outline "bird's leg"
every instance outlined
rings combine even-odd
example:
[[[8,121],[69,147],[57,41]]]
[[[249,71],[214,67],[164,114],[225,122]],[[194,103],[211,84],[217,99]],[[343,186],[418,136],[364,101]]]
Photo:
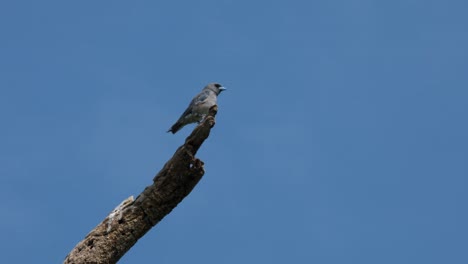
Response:
[[[201,114],[200,119],[197,123],[199,124],[203,122],[205,119],[207,115],[208,114]]]

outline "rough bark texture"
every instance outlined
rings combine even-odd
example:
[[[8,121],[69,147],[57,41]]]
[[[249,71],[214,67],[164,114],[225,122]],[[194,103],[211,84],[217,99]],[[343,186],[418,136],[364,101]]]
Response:
[[[179,147],[171,159],[165,164],[163,168],[153,179],[153,184],[145,188],[143,192],[135,199],[131,197],[125,200],[118,206],[68,254],[63,262],[67,264],[76,263],[116,263],[138,240],[164,217],[172,211],[192,190],[202,177],[204,173],[203,162],[194,156],[204,141],[209,135],[211,129],[215,123],[215,116],[217,112],[217,105],[210,109],[208,117],[194,129],[183,145]]]

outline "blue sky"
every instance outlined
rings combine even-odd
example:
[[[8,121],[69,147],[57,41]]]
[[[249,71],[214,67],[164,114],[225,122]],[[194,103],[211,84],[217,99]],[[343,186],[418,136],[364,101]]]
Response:
[[[165,133],[197,92],[209,82],[219,82],[230,89],[220,96],[217,124],[197,156],[205,162],[206,174],[191,194],[169,215],[136,244],[119,263],[344,263],[467,263],[468,139],[468,22],[466,1],[225,1],[3,1],[0,6],[0,186],[2,263],[60,263],[69,251],[117,205],[128,196],[140,193],[191,131],[193,125],[174,135]]]

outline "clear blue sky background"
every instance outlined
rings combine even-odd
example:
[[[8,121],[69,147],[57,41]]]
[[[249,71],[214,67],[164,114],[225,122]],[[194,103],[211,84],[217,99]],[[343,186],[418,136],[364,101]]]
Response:
[[[132,248],[119,263],[389,263],[468,263],[468,184],[468,21],[466,1],[243,1],[9,1],[0,2],[0,149],[1,263],[61,263],[69,251],[117,205],[128,196],[140,194],[192,129],[193,125],[174,135],[165,133],[197,92],[207,83],[214,81],[224,84],[229,90],[220,95],[217,123],[198,155],[205,163],[206,174],[194,191],[171,213]]]

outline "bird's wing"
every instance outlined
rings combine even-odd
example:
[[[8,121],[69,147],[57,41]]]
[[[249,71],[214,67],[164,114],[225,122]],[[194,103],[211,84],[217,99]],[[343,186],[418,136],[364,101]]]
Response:
[[[187,108],[181,115],[178,120],[178,122],[186,118],[190,118],[191,115],[195,106],[202,104],[207,100],[210,94],[210,92],[208,91],[203,91],[194,97]]]
[[[207,91],[203,91],[194,97],[187,108],[182,114],[179,119],[180,120],[185,118],[192,114],[193,108],[198,105],[203,103],[207,100],[209,96],[209,92]]]
[[[203,91],[193,98],[193,99],[190,105],[192,106],[201,104],[205,102],[208,98],[210,94],[210,91],[205,91],[207,90]]]

